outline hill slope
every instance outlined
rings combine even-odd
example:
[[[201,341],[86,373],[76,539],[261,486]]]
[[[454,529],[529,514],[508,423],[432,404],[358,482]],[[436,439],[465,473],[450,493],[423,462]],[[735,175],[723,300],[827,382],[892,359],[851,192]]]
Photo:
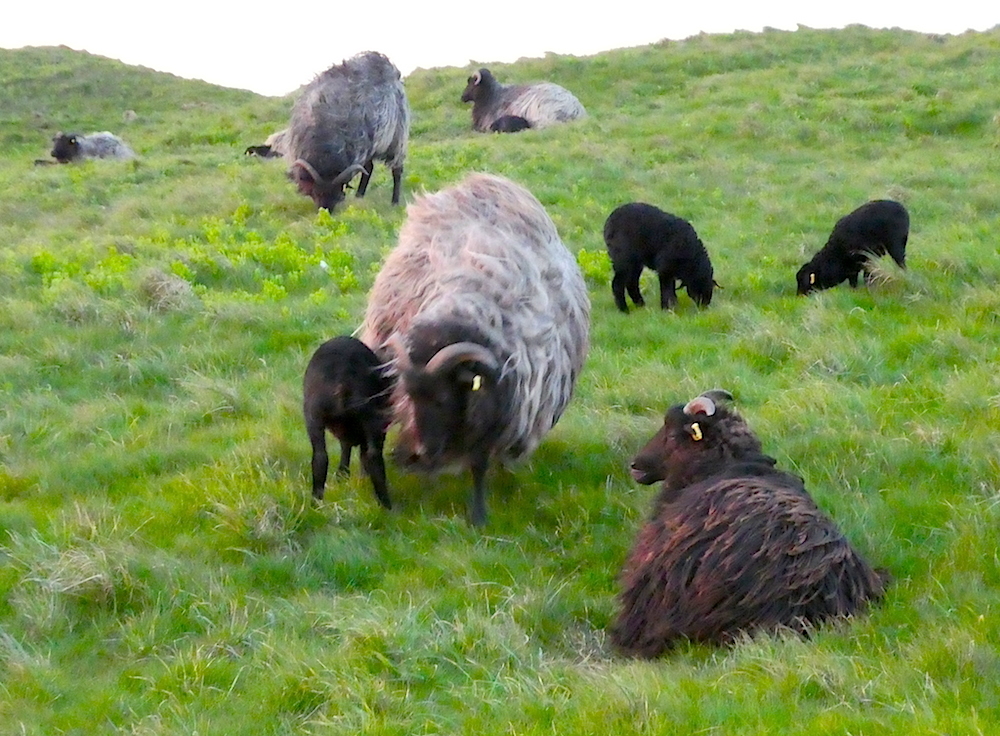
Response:
[[[463,521],[468,474],[429,481],[389,469],[395,512],[381,511],[365,478],[332,480],[320,507],[309,503],[309,454],[299,408],[302,370],[320,341],[357,328],[370,284],[406,213],[389,205],[390,175],[377,165],[366,199],[320,214],[286,182],[283,163],[243,157],[242,149],[283,124],[290,102],[178,79],[59,48],[0,53],[0,626],[0,732],[31,734],[617,733],[985,733],[1000,720],[1000,459],[1000,252],[999,31],[944,37],[856,28],[707,36],[579,58],[555,56],[490,67],[502,82],[555,81],[574,91],[591,114],[582,123],[508,136],[473,135],[468,108],[458,101],[469,69],[420,70],[405,80],[415,117],[403,197],[448,185],[474,169],[507,175],[541,199],[587,276],[593,306],[592,349],[575,398],[529,464],[489,475],[490,525],[480,533]],[[603,634],[615,610],[616,575],[656,490],[633,484],[627,460],[657,428],[665,407],[715,385],[729,388],[769,453],[794,472],[864,554],[895,577],[888,599],[869,615],[816,632],[810,640],[763,635],[724,651],[686,645],[655,664],[623,661],[609,653]],[[721,285],[710,308],[698,311],[684,294],[676,312],[614,310],[600,230],[609,211],[628,200],[647,200],[692,221],[707,246]],[[795,297],[794,272],[824,241],[837,217],[879,196],[902,200],[913,217],[906,272],[880,261],[874,285]],[[141,153],[136,162],[33,167],[55,129],[118,129]]]

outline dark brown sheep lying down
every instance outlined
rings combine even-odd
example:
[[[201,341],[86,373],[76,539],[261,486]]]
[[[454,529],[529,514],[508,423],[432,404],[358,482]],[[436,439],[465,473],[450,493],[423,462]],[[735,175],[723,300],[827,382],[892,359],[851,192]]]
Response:
[[[614,647],[628,655],[651,658],[662,654],[680,639],[725,644],[748,632],[787,629],[806,635],[813,626],[827,620],[850,616],[883,596],[888,575],[872,569],[810,497],[799,477],[776,469],[774,459],[762,454],[759,441],[739,414],[715,403],[730,396],[715,390],[668,411],[662,428],[634,459],[631,472],[639,483],[664,482],[651,516],[640,531],[621,576],[620,610],[609,634]]]

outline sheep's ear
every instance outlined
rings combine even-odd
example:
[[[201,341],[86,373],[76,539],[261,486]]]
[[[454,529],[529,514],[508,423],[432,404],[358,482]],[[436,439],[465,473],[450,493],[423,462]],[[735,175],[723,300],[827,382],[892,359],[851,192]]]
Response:
[[[695,442],[703,440],[703,434],[699,423],[695,422],[690,424],[685,425],[685,429]]]
[[[715,414],[716,410],[715,404],[712,399],[706,396],[698,396],[687,403],[683,409],[683,413],[688,416],[694,416],[698,414],[703,414],[707,416],[711,416]]]

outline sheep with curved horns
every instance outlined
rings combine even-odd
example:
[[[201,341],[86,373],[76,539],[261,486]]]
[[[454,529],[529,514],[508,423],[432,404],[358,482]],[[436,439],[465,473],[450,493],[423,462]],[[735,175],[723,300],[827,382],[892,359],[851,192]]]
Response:
[[[489,132],[494,123],[503,117],[516,117],[524,119],[530,128],[540,128],[585,117],[587,112],[577,98],[566,89],[553,83],[543,82],[527,85],[504,85],[497,81],[488,69],[482,68],[470,76],[461,98],[462,102],[473,102],[472,117],[473,129],[480,132]]]
[[[384,161],[391,170],[393,178],[392,204],[398,204],[409,133],[410,112],[400,73],[387,57],[377,52],[364,52],[326,70],[305,87],[293,106],[290,123],[284,140],[285,158],[291,162],[288,175],[302,194],[312,197],[318,207],[330,210],[344,198],[344,188],[357,173],[362,173],[356,196],[364,197],[376,158]]]
[[[626,654],[649,658],[659,656],[681,639],[726,644],[746,633],[787,629],[807,635],[812,627],[827,620],[852,616],[883,596],[889,576],[872,569],[807,493],[801,478],[776,469],[776,460],[761,453],[760,442],[740,415],[717,403],[732,398],[726,391],[714,390],[667,411],[663,427],[633,459],[632,476],[643,485],[664,481],[650,518],[640,531],[622,573],[619,612],[609,634],[614,647]]]
[[[77,133],[58,133],[53,139],[53,147],[50,154],[60,163],[68,163],[72,161],[95,159],[115,159],[126,160],[135,158],[135,153],[120,137],[107,131],[84,135]]]
[[[402,425],[394,456],[412,469],[435,471],[457,462],[469,466],[474,477],[469,516],[475,526],[486,521],[484,478],[490,459],[513,460],[529,455],[558,420],[569,402],[588,349],[590,305],[582,274],[541,204],[524,188],[502,177],[474,173],[455,186],[419,198],[410,206],[395,249],[388,255],[371,291],[360,338],[386,360],[394,359],[399,378],[394,395],[394,421]]]

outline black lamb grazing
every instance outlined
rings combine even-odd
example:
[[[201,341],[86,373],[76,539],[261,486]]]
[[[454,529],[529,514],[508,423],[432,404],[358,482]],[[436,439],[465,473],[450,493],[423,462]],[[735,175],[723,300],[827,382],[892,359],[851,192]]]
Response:
[[[686,220],[665,212],[650,204],[635,202],[620,206],[609,215],[604,226],[604,238],[614,271],[612,290],[616,305],[622,312],[629,312],[625,297],[626,289],[637,307],[645,304],[639,288],[639,278],[644,267],[655,270],[659,276],[661,308],[670,309],[677,303],[676,284],[678,280],[697,304],[704,307],[710,304],[716,284],[712,267],[707,251],[692,225]]]
[[[392,508],[387,486],[383,452],[386,431],[390,418],[390,395],[394,382],[383,373],[383,364],[368,347],[355,338],[343,336],[328,340],[315,351],[306,369],[303,385],[303,408],[306,427],[312,447],[312,494],[318,501],[323,498],[329,463],[326,445],[326,429],[340,441],[341,453],[338,473],[348,475],[352,448],[360,446],[362,465],[371,479],[377,499],[386,508]]]
[[[745,633],[786,629],[808,636],[812,627],[824,621],[852,616],[883,596],[889,577],[872,569],[810,497],[799,477],[777,469],[775,460],[761,453],[760,443],[740,415],[715,402],[732,397],[718,389],[667,410],[663,427],[632,461],[632,476],[642,484],[664,481],[651,516],[640,531],[621,575],[620,609],[609,634],[614,647],[628,655],[649,658],[660,656],[681,639],[727,645]]]
[[[512,115],[508,115],[499,118],[490,125],[490,131],[498,133],[514,133],[531,128],[529,121],[523,117]]]
[[[859,272],[864,271],[866,279],[870,276],[867,269],[867,259],[873,256],[881,256],[888,253],[901,268],[905,269],[905,253],[909,230],[909,216],[905,207],[898,202],[890,200],[875,200],[867,203],[837,221],[825,245],[797,273],[797,294],[804,295],[816,290],[831,288],[847,280],[852,287],[857,286]]]

